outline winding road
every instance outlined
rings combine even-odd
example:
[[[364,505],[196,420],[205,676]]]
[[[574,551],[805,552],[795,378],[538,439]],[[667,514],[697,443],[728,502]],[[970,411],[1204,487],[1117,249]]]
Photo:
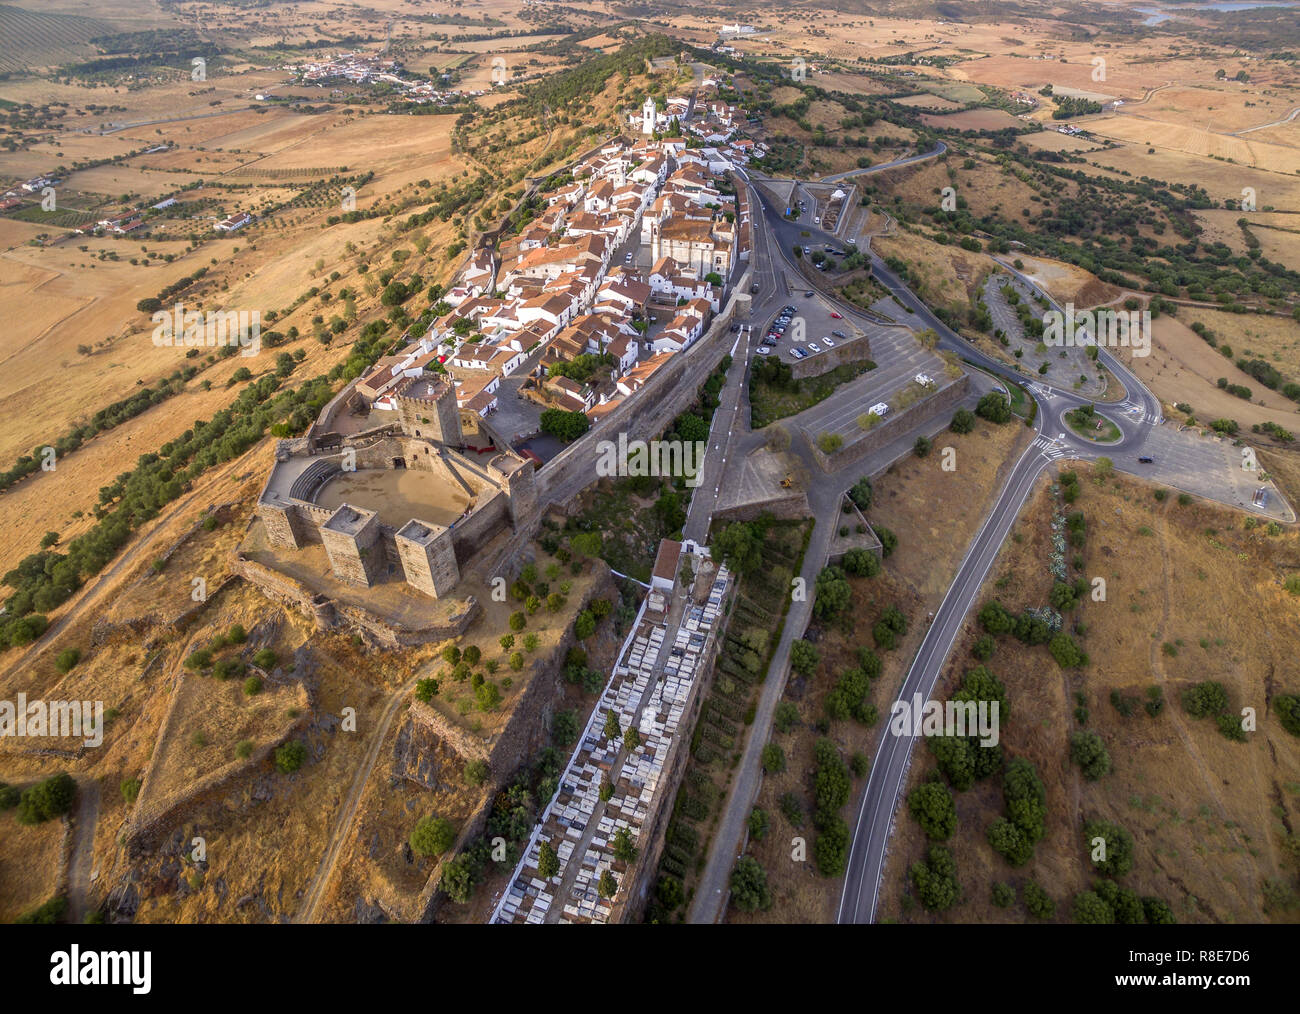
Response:
[[[951,350],[989,374],[1025,387],[1038,404],[1034,440],[1006,475],[1004,485],[982,527],[972,541],[910,667],[898,696],[905,699],[918,693],[928,701],[951,648],[1014,521],[1041,473],[1062,458],[1096,458],[1102,451],[1057,422],[1064,412],[1091,402],[1040,377],[1033,381],[985,354],[954,332],[872,251],[865,247],[873,275],[910,314],[909,325],[934,328],[941,348]],[[760,752],[785,684],[790,642],[805,629],[810,612],[806,602],[792,604],[773,667],[764,684],[754,723],[688,917],[691,922],[717,922],[725,911],[729,871],[741,848],[746,820],[761,783]],[[911,757],[913,737],[883,735],[857,813],[837,922],[869,922],[875,919],[887,844]],[[837,241],[837,236],[806,223],[790,222],[751,185],[751,206],[762,210],[755,220],[755,281],[762,295],[755,295],[754,319],[787,298],[791,278],[801,287],[804,277],[786,255],[795,245],[815,246]],[[1126,389],[1122,401],[1107,404],[1107,416],[1120,428],[1120,438],[1102,448],[1108,454],[1134,455],[1162,419],[1160,403],[1123,363],[1104,349],[1099,349],[1099,360]],[[839,496],[809,495],[818,520],[805,561],[803,576],[810,581],[821,567]],[[823,287],[820,293],[846,318],[861,325],[870,319]],[[841,492],[863,470],[860,464],[842,476],[828,476],[818,482]],[[937,151],[897,163],[903,164],[942,154]],[[1010,267],[1005,268],[1036,288],[1032,280]],[[894,167],[885,164],[859,173]]]

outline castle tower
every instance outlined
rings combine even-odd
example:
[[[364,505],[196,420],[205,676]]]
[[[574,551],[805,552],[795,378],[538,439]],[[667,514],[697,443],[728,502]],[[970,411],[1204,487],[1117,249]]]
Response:
[[[642,131],[644,135],[648,136],[654,133],[656,124],[657,114],[655,100],[651,97],[647,97],[643,106],[643,118]]]
[[[459,579],[459,571],[449,529],[433,524],[412,519],[395,534],[395,543],[408,585],[434,598],[448,594],[456,585]]]
[[[506,453],[494,457],[489,463],[490,470],[500,477],[509,498],[509,507],[512,524],[516,531],[531,522],[536,514],[538,499],[533,465],[517,455]]]
[[[427,375],[412,380],[399,390],[397,402],[403,432],[407,435],[435,441],[451,447],[458,447],[464,444],[454,386],[447,381]]]
[[[377,512],[343,503],[320,528],[321,537],[332,567],[335,578],[345,583],[369,587],[381,573],[386,562],[379,519]]]

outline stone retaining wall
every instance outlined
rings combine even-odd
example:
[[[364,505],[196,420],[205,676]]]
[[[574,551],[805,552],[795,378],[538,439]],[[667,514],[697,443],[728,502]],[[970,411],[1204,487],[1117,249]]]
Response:
[[[901,411],[891,412],[890,416],[854,442],[827,456],[816,445],[816,434],[804,433],[821,468],[829,474],[862,459],[879,450],[903,434],[957,405],[966,395],[969,385],[969,377],[965,374],[934,394]]]

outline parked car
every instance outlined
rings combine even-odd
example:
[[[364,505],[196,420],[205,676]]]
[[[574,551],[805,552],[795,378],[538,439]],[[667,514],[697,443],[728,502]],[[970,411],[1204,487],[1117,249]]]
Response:
[[[836,330],[831,333],[835,336],[843,340],[847,340],[848,338],[847,334],[840,330]]]
[[[883,419],[889,412],[889,407],[887,403],[881,402],[874,405],[869,409],[869,413],[874,414]]]
[[[633,259],[633,254],[629,251],[625,256],[625,263],[631,263]]]
[[[797,359],[801,360],[806,358],[807,354],[801,349],[796,348],[792,350],[792,355]]]
[[[823,344],[828,347],[834,347],[834,342],[828,337],[823,337]]]
[[[1153,458],[1149,456],[1140,456],[1138,459],[1139,463],[1149,464],[1153,462]]]
[[[814,223],[818,225],[820,225],[820,217],[815,217],[814,219]]]
[[[765,345],[763,346],[759,346],[756,351],[758,355],[763,356],[769,355],[773,350],[769,347]]]
[[[810,343],[808,346],[809,351],[813,353],[818,353],[822,350],[820,346],[815,343]]]

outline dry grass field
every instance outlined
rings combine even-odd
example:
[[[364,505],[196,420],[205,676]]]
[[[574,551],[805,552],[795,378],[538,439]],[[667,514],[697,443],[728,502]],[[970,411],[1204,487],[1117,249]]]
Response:
[[[1293,175],[1300,172],[1300,150],[1254,139],[1253,133],[1238,138],[1219,132],[1209,125],[1184,122],[1170,122],[1134,116],[1084,117],[1079,123],[1098,136],[1182,152],[1197,156],[1277,173]]]
[[[1019,122],[1016,117],[1002,110],[992,109],[978,109],[940,115],[923,114],[921,119],[927,126],[955,130],[998,130],[1017,126]]]
[[[988,665],[1005,684],[1012,715],[1001,733],[1005,755],[1030,758],[1047,788],[1047,833],[1026,868],[1011,869],[986,842],[983,829],[1004,809],[998,776],[957,795],[958,832],[950,844],[963,890],[961,903],[938,917],[901,903],[907,867],[923,855],[924,837],[907,813],[900,813],[880,898],[885,918],[921,921],[1026,921],[1023,904],[997,910],[988,896],[992,882],[1037,880],[1057,902],[1057,921],[1069,921],[1069,899],[1092,883],[1081,833],[1082,821],[1101,817],[1129,829],[1136,841],[1136,859],[1123,885],[1166,900],[1180,922],[1294,921],[1295,914],[1266,906],[1261,883],[1290,877],[1279,839],[1300,811],[1300,742],[1283,731],[1268,707],[1273,695],[1298,689],[1289,647],[1300,634],[1292,601],[1280,583],[1300,562],[1295,532],[1272,536],[1242,529],[1243,515],[1217,506],[1155,501],[1149,484],[1121,477],[1096,485],[1082,468],[1084,493],[1072,509],[1083,509],[1088,525],[1085,572],[1106,578],[1107,601],[1082,606],[1090,665],[1062,672],[1043,648],[1027,648],[1004,636]],[[1025,510],[986,585],[985,598],[998,597],[1012,612],[1044,602],[1052,581],[1046,567],[1052,498],[1045,478]],[[1224,739],[1210,719],[1193,720],[1179,703],[1183,689],[1208,677],[1226,685],[1231,710],[1254,707],[1259,727],[1243,744]],[[1086,699],[1088,729],[1101,734],[1111,756],[1111,773],[1097,782],[1087,782],[1067,759],[1069,735],[1077,728],[1075,693]],[[1126,718],[1108,701],[1112,691],[1143,702],[1149,685],[1160,686],[1166,705],[1154,719],[1139,706]],[[973,663],[968,650],[979,632],[972,618],[947,667],[944,695]],[[924,780],[934,763],[922,749],[910,769],[909,789]]]
[[[914,290],[931,305],[942,305],[964,315],[970,304],[970,299],[996,264],[987,254],[970,252],[955,246],[940,245],[906,233],[873,238],[873,249],[883,257],[899,257],[911,264],[911,276],[915,281]]]
[[[1221,342],[1226,341],[1232,345],[1234,357],[1263,358],[1274,364],[1282,372],[1290,376],[1300,376],[1300,323],[1293,318],[1270,315],[1242,315],[1198,307],[1188,307],[1179,311],[1179,318],[1187,325],[1198,321],[1210,328]]]
[[[1153,322],[1151,354],[1143,358],[1134,357],[1129,363],[1139,378],[1167,404],[1184,402],[1193,406],[1199,418],[1209,420],[1220,418],[1236,419],[1244,428],[1268,421],[1276,422],[1291,430],[1300,421],[1295,403],[1257,382],[1197,336],[1184,320],[1163,315]],[[1218,377],[1226,377],[1230,383],[1247,387],[1253,392],[1251,402],[1240,399],[1216,387]],[[1235,356],[1241,355],[1242,347],[1234,336],[1245,321],[1254,321],[1255,317],[1247,317],[1220,336],[1232,347]]]

